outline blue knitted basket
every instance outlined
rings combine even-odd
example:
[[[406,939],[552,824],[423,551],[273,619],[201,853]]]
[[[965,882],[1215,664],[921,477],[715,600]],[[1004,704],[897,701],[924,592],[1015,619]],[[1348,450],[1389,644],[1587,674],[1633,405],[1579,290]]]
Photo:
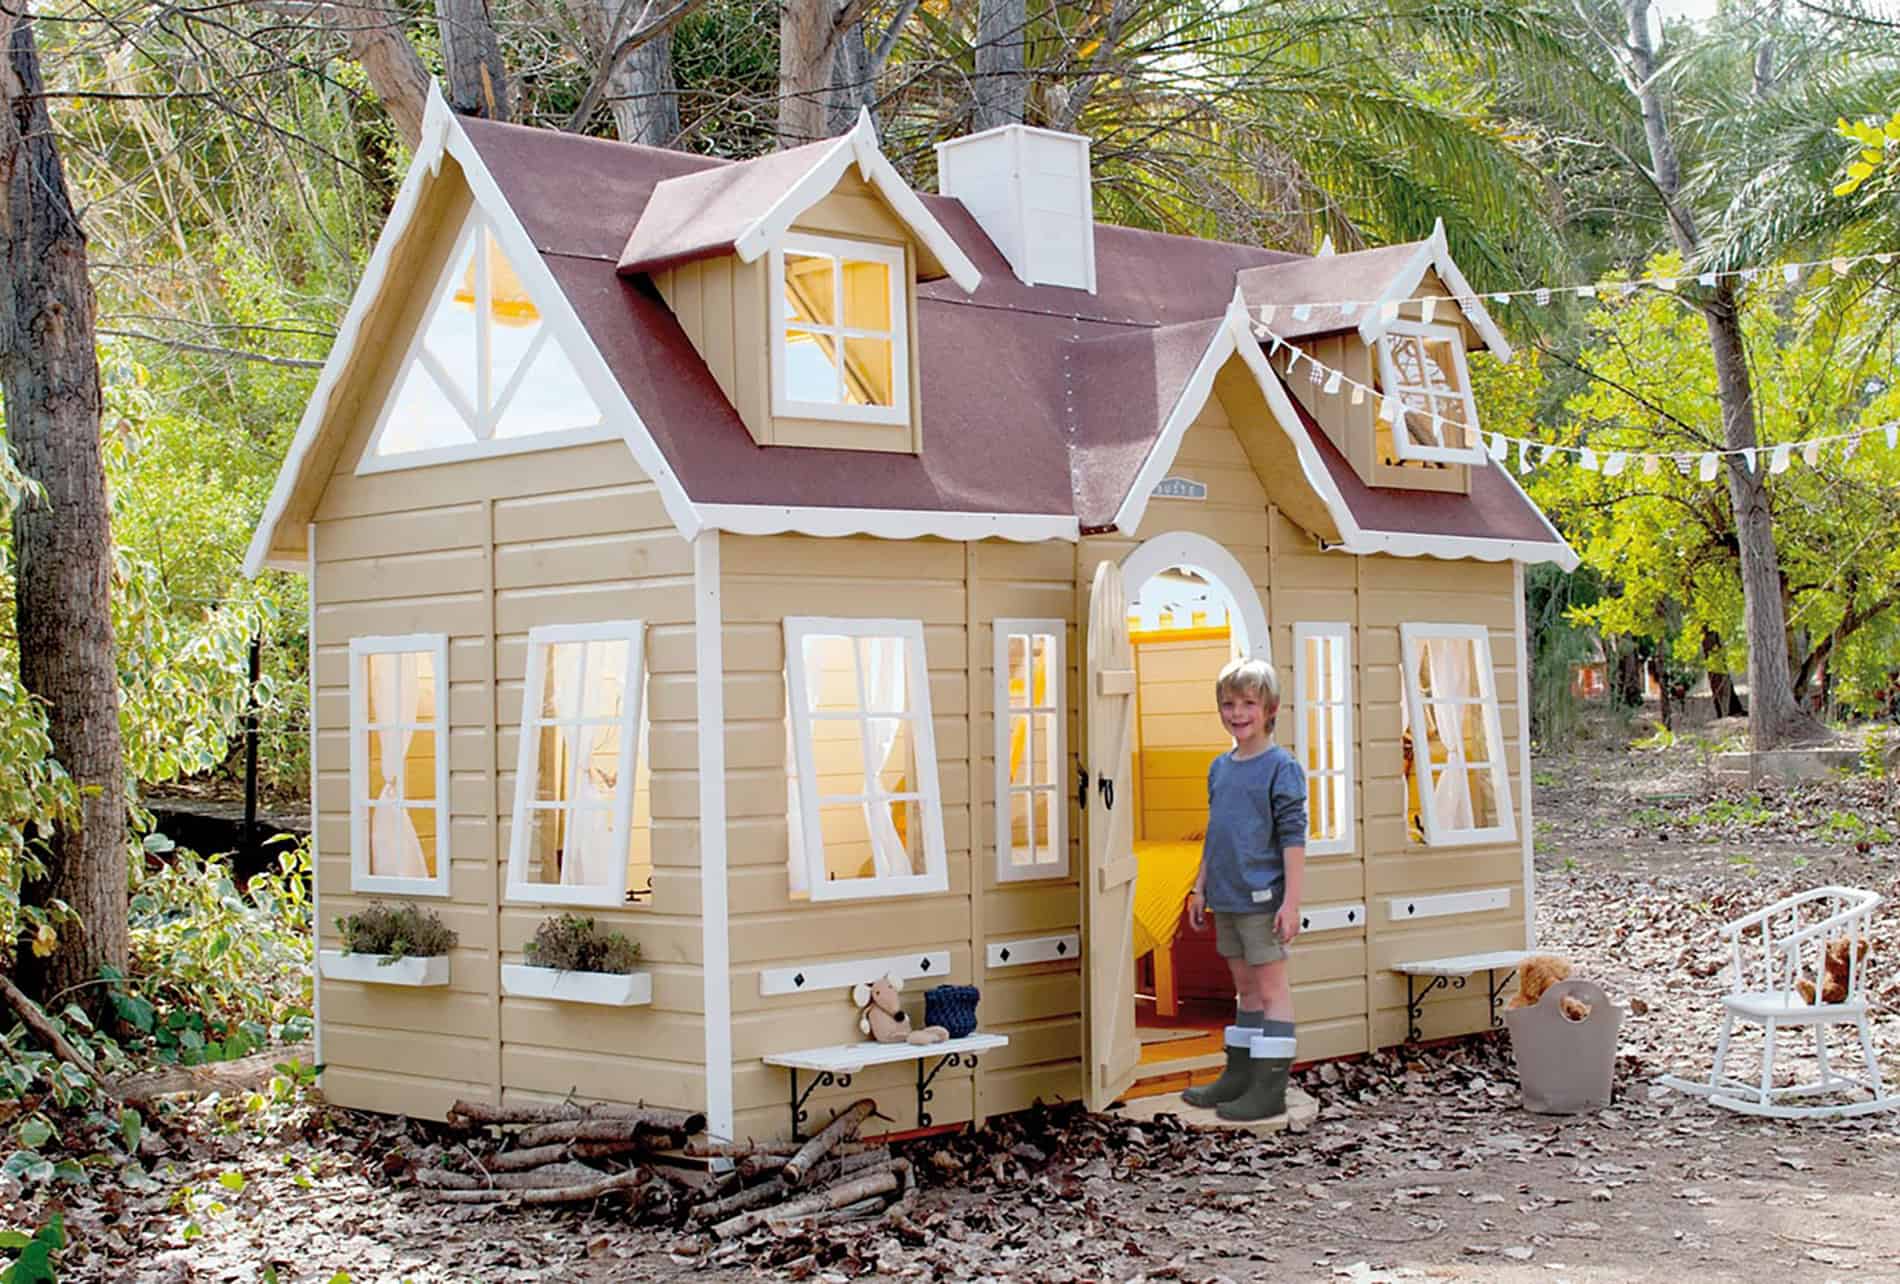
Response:
[[[977,1027],[976,1009],[979,998],[978,987],[966,985],[940,985],[925,991],[925,1024],[945,1027],[954,1039],[970,1035]]]

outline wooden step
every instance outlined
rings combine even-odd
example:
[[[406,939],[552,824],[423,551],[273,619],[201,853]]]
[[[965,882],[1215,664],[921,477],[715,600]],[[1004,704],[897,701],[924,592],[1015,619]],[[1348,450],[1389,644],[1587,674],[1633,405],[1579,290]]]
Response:
[[[1116,1111],[1121,1117],[1134,1121],[1145,1121],[1163,1113],[1174,1115],[1192,1127],[1223,1131],[1246,1132],[1261,1136],[1288,1130],[1302,1133],[1310,1127],[1318,1112],[1317,1102],[1296,1087],[1289,1085],[1286,1096],[1287,1111],[1283,1114],[1259,1121],[1233,1121],[1220,1118],[1213,1108],[1199,1109],[1186,1105],[1179,1092],[1127,1099]]]

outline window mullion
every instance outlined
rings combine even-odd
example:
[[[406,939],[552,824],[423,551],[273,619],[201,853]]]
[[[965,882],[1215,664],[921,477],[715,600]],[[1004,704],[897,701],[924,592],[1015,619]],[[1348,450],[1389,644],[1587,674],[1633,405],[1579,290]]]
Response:
[[[588,649],[585,643],[578,643],[581,658],[577,669],[576,698],[577,702],[576,721],[571,727],[576,741],[567,772],[567,786],[563,802],[569,817],[565,824],[566,836],[572,838],[572,806],[579,800],[582,763],[585,756],[582,730],[577,719],[585,713],[588,671]],[[557,737],[566,729],[567,723],[557,730]]]
[[[489,271],[489,238],[492,234],[486,224],[478,221],[473,239],[476,313],[477,417],[474,433],[479,441],[491,438],[494,419],[492,401],[492,284]]]

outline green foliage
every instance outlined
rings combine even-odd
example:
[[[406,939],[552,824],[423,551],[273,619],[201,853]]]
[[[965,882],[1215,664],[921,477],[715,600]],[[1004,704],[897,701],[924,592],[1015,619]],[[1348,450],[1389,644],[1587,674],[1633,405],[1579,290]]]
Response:
[[[1846,196],[1855,193],[1884,167],[1890,170],[1900,167],[1900,111],[1896,111],[1884,122],[1874,119],[1850,122],[1843,117],[1837,117],[1836,130],[1842,138],[1853,144],[1852,154],[1845,167],[1843,180],[1831,190],[1834,196]]]
[[[14,1258],[0,1273],[0,1284],[51,1284],[58,1279],[54,1268],[54,1255],[65,1248],[67,1243],[62,1212],[54,1210],[45,1224],[32,1233],[11,1229],[0,1233],[0,1250],[15,1254]]]
[[[374,902],[361,910],[335,919],[345,952],[386,956],[384,966],[406,957],[433,957],[447,954],[459,941],[457,934],[445,925],[437,913],[409,903],[393,908],[381,902]]]
[[[622,933],[598,925],[593,917],[564,913],[542,921],[523,952],[530,965],[568,971],[627,974],[632,972],[640,956],[639,946]]]

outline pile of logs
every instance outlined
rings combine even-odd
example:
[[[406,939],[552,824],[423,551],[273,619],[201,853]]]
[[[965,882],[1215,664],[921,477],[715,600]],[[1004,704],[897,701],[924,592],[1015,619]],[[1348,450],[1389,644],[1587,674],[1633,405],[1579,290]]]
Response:
[[[618,1194],[642,1222],[689,1223],[721,1240],[736,1239],[762,1227],[885,1218],[902,1226],[915,1199],[916,1180],[909,1162],[857,1137],[863,1122],[874,1113],[874,1102],[865,1098],[843,1112],[813,1138],[803,1143],[725,1143],[694,1136],[704,1129],[704,1115],[662,1109],[609,1105],[519,1103],[502,1106],[458,1100],[449,1112],[449,1124],[460,1128],[495,1127],[504,1131],[501,1148],[484,1157],[465,1147],[474,1162],[474,1172],[427,1166],[416,1171],[416,1181],[439,1202],[507,1206],[575,1204]]]
[[[700,1142],[689,1144],[687,1153],[736,1160],[733,1171],[722,1181],[718,1196],[693,1208],[692,1219],[718,1239],[734,1239],[762,1227],[882,1218],[903,1223],[915,1199],[916,1181],[909,1160],[893,1156],[885,1147],[855,1141],[862,1123],[874,1112],[874,1102],[865,1098],[843,1112],[813,1138],[801,1144],[735,1144]]]

